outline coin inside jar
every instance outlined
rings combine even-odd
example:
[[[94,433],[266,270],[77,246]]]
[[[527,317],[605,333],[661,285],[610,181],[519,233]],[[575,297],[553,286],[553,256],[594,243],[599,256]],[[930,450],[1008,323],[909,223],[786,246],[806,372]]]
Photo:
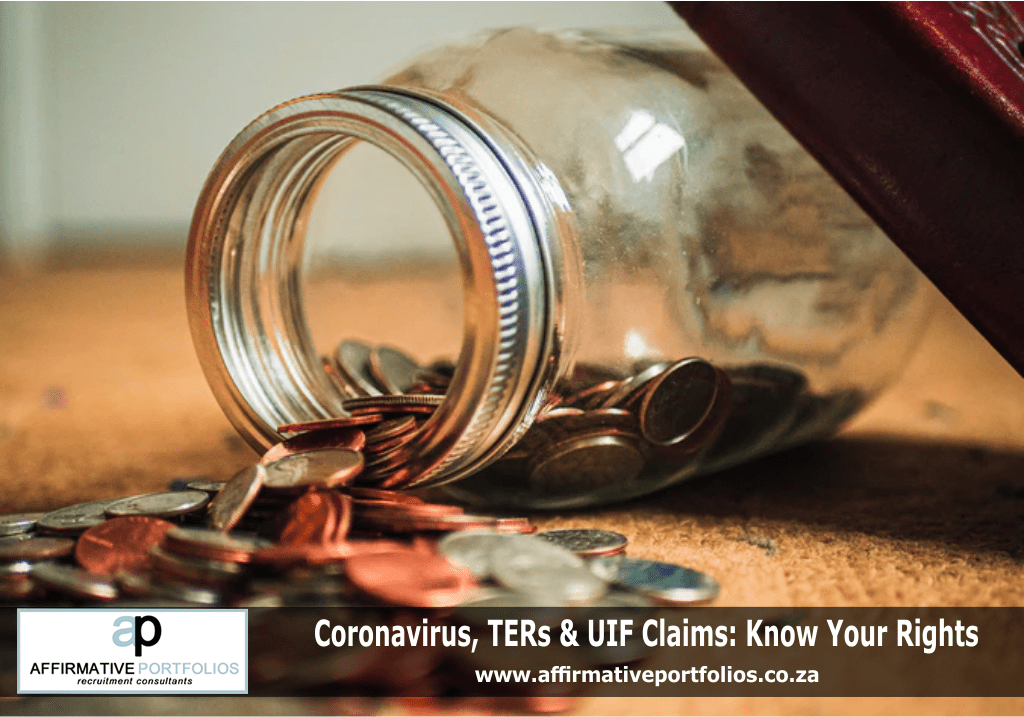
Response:
[[[658,446],[672,446],[683,442],[697,430],[711,413],[715,403],[719,398],[723,374],[707,361],[697,358],[689,358],[674,364],[658,376],[644,396],[640,411],[640,425],[644,438]]]
[[[335,366],[338,370],[341,378],[355,395],[368,396],[378,396],[384,393],[383,388],[377,383],[370,370],[370,360],[371,348],[365,344],[352,340],[344,340],[338,346],[335,353]]]
[[[40,563],[32,568],[32,578],[39,584],[49,589],[82,598],[104,600],[114,600],[118,595],[118,591],[113,582],[101,576],[95,575],[79,568],[51,563]]]
[[[530,459],[529,475],[531,484],[540,488],[562,492],[581,491],[635,480],[640,474],[644,465],[643,456],[634,442],[625,437],[612,434],[592,434],[566,439],[549,446]]]
[[[369,360],[370,371],[379,384],[392,394],[399,394],[406,393],[417,381],[417,374],[420,369],[419,363],[397,349],[385,346],[378,346],[371,349]]]
[[[286,456],[265,466],[264,484],[267,488],[278,489],[294,489],[314,486],[327,487],[342,485],[352,481],[363,470],[363,457],[360,452],[344,449],[312,451]]]
[[[585,603],[594,600],[606,592],[607,584],[586,568],[584,560],[562,547],[534,536],[520,535],[505,535],[503,540],[495,544],[490,555],[493,575],[505,587],[534,596],[545,605],[552,605]]]

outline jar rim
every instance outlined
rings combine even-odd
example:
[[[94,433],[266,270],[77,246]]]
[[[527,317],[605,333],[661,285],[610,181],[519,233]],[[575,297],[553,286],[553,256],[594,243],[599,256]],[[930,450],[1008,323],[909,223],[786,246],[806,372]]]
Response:
[[[390,154],[418,178],[439,208],[455,244],[466,294],[463,342],[456,372],[444,402],[409,444],[396,483],[408,478],[418,485],[435,485],[464,476],[499,454],[521,434],[523,423],[540,409],[539,392],[558,346],[552,301],[557,301],[557,214],[522,148],[435,99],[391,87],[364,87],[299,98],[268,111],[243,130],[226,149],[211,172],[197,202],[189,237],[186,284],[190,328],[207,380],[230,422],[257,451],[281,440],[277,425],[343,415],[342,396],[323,370],[304,317],[300,287],[303,231],[318,183],[340,155],[356,141],[364,141]]]

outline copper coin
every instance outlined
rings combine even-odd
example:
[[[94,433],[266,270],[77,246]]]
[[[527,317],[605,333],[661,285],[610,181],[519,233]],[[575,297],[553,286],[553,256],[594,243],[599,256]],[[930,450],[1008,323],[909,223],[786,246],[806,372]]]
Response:
[[[120,570],[131,572],[140,572],[149,566],[149,550],[160,544],[167,532],[175,526],[169,521],[147,516],[125,516],[111,519],[87,530],[79,537],[74,552],[76,560],[84,569],[92,573],[111,576]]]
[[[305,494],[290,506],[288,512],[288,521],[279,536],[278,542],[282,544],[312,543],[319,544],[330,542],[326,536],[332,535],[336,525],[338,507],[330,498],[330,491],[318,491]]]
[[[418,381],[411,385],[405,392],[406,395],[412,395],[433,394],[438,393],[438,389],[436,385],[422,381]]]
[[[8,579],[6,578],[0,579],[0,602],[7,601],[19,601],[38,597],[42,595],[42,590],[29,576],[22,578]]]
[[[64,557],[71,554],[75,545],[74,541],[66,538],[46,537],[33,537],[30,538],[0,545],[0,563],[24,561],[40,561]]]
[[[428,388],[430,393],[445,393],[450,385],[451,377],[439,372],[427,368],[423,368],[416,374],[416,382],[415,386],[423,386]],[[414,392],[411,388],[409,392]]]
[[[400,350],[385,346],[378,346],[370,350],[369,365],[371,374],[379,385],[383,386],[390,394],[403,394],[416,383],[419,364]]]
[[[416,437],[416,431],[411,431],[373,444],[369,444],[364,448],[364,452],[368,457],[373,456],[378,456],[395,451],[399,447],[408,443]]]
[[[454,607],[464,601],[476,587],[476,581],[468,570],[451,564],[448,560],[439,554],[426,554],[412,550],[400,552],[352,556],[346,563],[346,575],[356,587],[388,604],[402,606],[430,608]]]
[[[371,413],[357,416],[329,418],[282,425],[278,427],[278,433],[301,433],[313,431],[321,431],[331,429],[345,429],[371,425],[383,421],[383,415],[375,415]]]
[[[365,434],[362,430],[352,427],[314,430],[294,436],[270,448],[261,459],[260,463],[266,465],[286,456],[315,450],[336,449],[344,449],[356,451],[362,450],[366,442]]]
[[[395,489],[412,487],[423,481],[424,475],[422,472],[413,469],[403,465],[396,465],[383,470],[379,467],[374,470],[374,478],[378,480],[378,487],[384,489]]]
[[[412,416],[404,416],[397,418],[389,419],[366,431],[365,436],[367,446],[374,445],[387,441],[396,437],[415,432],[417,428],[416,419]]]
[[[582,408],[567,406],[558,406],[547,411],[538,416],[534,423],[541,424],[550,421],[557,421],[565,418],[584,415],[584,411]]]
[[[212,526],[216,529],[227,532],[237,525],[253,503],[265,480],[265,469],[259,464],[245,467],[237,473],[226,483],[224,488],[215,495],[209,506],[209,515]]]
[[[330,538],[330,542],[335,543],[343,541],[349,532],[351,525],[353,513],[353,499],[347,495],[332,491],[329,497],[336,507],[337,519],[333,534]]]
[[[267,488],[280,489],[293,489],[307,487],[328,487],[350,483],[363,470],[363,457],[361,453],[345,449],[331,449],[305,452],[287,456],[265,466],[266,474],[264,484]]]
[[[537,532],[537,527],[531,524],[527,518],[512,517],[496,518],[496,530],[502,533],[531,534]]]
[[[400,440],[399,443],[379,452],[369,453],[366,458],[366,468],[379,473],[390,468],[395,468],[405,463],[407,454],[403,449],[408,440]]]
[[[35,526],[37,520],[45,514],[43,513],[25,513],[19,514],[0,516],[0,536],[5,536],[24,533],[32,530]]]

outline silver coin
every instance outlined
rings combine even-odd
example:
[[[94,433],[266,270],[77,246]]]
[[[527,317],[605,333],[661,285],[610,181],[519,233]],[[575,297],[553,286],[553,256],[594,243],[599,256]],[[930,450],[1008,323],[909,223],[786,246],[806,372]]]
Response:
[[[583,558],[589,558],[619,554],[625,551],[628,544],[628,537],[616,532],[592,529],[563,529],[538,533],[536,537],[562,547]]]
[[[114,578],[122,593],[136,597],[169,602],[176,602],[205,605],[217,605],[220,601],[220,594],[214,590],[127,572],[118,572]]]
[[[188,490],[184,491],[146,494],[129,497],[108,505],[105,509],[105,514],[109,517],[134,516],[146,516],[163,518],[176,517],[196,512],[203,509],[209,501],[209,494],[204,491]]]
[[[607,589],[607,584],[586,568],[584,561],[570,551],[548,542],[529,535],[508,535],[505,540],[495,546],[492,553],[492,571],[496,580],[506,587],[533,596],[541,605],[562,604],[585,604],[601,596]]]
[[[403,412],[417,408],[435,408],[443,402],[445,396],[440,394],[409,394],[405,395],[395,395],[373,396],[343,400],[343,409],[348,412],[362,411],[389,412]]]
[[[27,577],[31,571],[32,563],[25,561],[19,561],[4,564],[0,564],[0,579],[10,579],[20,577]]]
[[[0,516],[0,536],[5,536],[29,532],[33,529],[38,518],[42,517],[46,513],[24,513],[2,516]]]
[[[75,534],[83,532],[87,529],[106,521],[105,509],[110,505],[123,499],[118,498],[88,502],[65,507],[51,512],[44,515],[37,520],[36,528],[40,533],[59,534]]]
[[[617,434],[596,434],[570,438],[547,447],[530,458],[529,467],[530,482],[536,489],[547,492],[576,492],[631,482],[639,476],[644,466],[643,456],[634,441]]]
[[[278,489],[292,489],[312,486],[327,487],[348,484],[362,471],[364,458],[361,452],[344,449],[329,449],[312,451],[286,456],[265,466],[264,485],[269,488]]]
[[[349,385],[354,393],[363,396],[379,396],[385,393],[385,389],[376,382],[370,369],[370,362],[371,348],[363,343],[351,340],[345,340],[338,345],[335,355],[335,363],[344,381]]]
[[[20,541],[30,539],[37,536],[38,534],[31,532],[26,532],[24,533],[18,533],[4,536],[0,536],[0,545],[2,545]]]
[[[265,471],[262,465],[256,464],[245,467],[235,474],[213,498],[209,506],[209,514],[211,523],[215,529],[225,532],[230,531],[240,521],[255,499],[265,480]]]
[[[674,364],[655,379],[652,386],[645,394],[640,410],[640,425],[644,438],[656,446],[674,446],[682,443],[695,433],[708,418],[714,414],[713,407],[722,394],[721,388],[726,377],[710,363],[700,358],[688,358]]]
[[[369,363],[371,372],[376,381],[390,394],[402,394],[409,390],[416,382],[420,366],[416,361],[399,350],[385,346],[377,346],[370,351]]]
[[[718,595],[719,587],[718,582],[706,574],[687,568],[672,564],[646,560],[612,557],[614,558],[599,558],[591,564],[597,573],[610,576],[610,580],[615,584],[638,592],[660,603],[681,606],[699,604],[710,602]]]
[[[204,491],[211,494],[217,494],[226,486],[225,482],[205,480],[195,480],[186,482],[186,487],[190,490],[195,490]]]
[[[104,600],[112,600],[117,598],[118,591],[114,583],[104,577],[90,573],[80,568],[52,563],[39,563],[33,567],[31,575],[35,582],[45,588],[80,598]]]
[[[508,538],[506,534],[470,530],[451,533],[440,540],[438,544],[438,551],[454,564],[467,568],[477,578],[481,580],[489,578],[491,574],[491,555],[496,546]]]

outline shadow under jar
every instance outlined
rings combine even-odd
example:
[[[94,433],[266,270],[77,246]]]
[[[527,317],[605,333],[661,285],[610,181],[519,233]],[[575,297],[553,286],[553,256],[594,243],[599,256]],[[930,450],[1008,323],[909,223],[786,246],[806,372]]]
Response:
[[[893,379],[921,334],[929,303],[922,278],[888,239],[720,63],[671,33],[544,32],[509,28],[424,54],[380,83],[300,98],[271,109],[243,130],[222,154],[201,193],[191,229],[187,271],[188,314],[200,359],[215,395],[237,430],[259,451],[281,440],[279,425],[336,416],[378,394],[437,395],[410,437],[391,454],[387,472],[365,471],[363,482],[411,488],[438,486],[461,500],[496,506],[567,508],[626,499],[834,431]],[[398,307],[385,341],[344,334],[314,341],[307,295],[314,267],[335,266],[365,287],[394,281],[399,269],[361,272],[359,256],[375,241],[358,242],[326,263],[306,235],[327,179],[364,146],[381,152],[429,200],[449,247],[457,300],[430,311],[462,345],[417,348],[432,364],[408,356],[399,328],[417,320]],[[400,216],[409,205],[387,181],[373,198],[382,216]],[[369,310],[339,299],[338,316]],[[373,309],[388,316],[387,292]]]

